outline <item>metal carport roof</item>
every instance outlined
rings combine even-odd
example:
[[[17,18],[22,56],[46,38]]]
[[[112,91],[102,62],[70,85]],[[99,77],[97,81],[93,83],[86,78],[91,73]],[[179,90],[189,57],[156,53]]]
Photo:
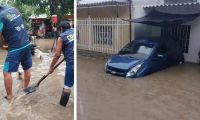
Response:
[[[182,24],[193,20],[199,16],[200,16],[200,13],[190,14],[177,14],[167,13],[161,12],[154,10],[153,10],[150,12],[145,16],[140,18],[130,20],[132,21],[130,22],[139,23],[146,24],[156,26],[164,26],[174,24]]]

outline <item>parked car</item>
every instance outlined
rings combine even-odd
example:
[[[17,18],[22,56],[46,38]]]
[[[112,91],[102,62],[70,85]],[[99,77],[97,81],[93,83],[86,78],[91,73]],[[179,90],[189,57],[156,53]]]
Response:
[[[144,39],[140,39],[134,40],[121,49],[118,53],[110,57],[106,63],[105,67],[105,71],[112,74],[127,77],[139,77],[144,76],[149,74],[166,68],[175,65],[179,63],[184,63],[184,57],[182,51],[182,50],[176,40],[167,40],[160,38],[148,38]]]

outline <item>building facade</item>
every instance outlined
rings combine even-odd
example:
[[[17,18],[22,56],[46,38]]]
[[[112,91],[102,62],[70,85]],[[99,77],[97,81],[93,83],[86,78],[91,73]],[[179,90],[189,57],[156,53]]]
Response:
[[[77,36],[78,40],[77,41],[78,49],[82,49],[87,50],[99,52],[111,54],[116,53],[126,44],[130,42],[131,32],[131,23],[127,21],[122,20],[125,19],[130,19],[130,12],[129,5],[127,1],[115,1],[111,1],[99,2],[95,3],[79,4],[77,7]]]
[[[133,0],[133,10],[134,17],[132,18],[139,18],[146,15],[152,10],[154,10],[166,13],[177,14],[192,14],[199,13],[200,11],[200,0]],[[198,53],[200,50],[200,39],[199,41],[200,35],[199,33],[200,29],[200,17],[199,17],[194,20],[181,26],[178,26],[178,28],[170,28],[171,32],[176,32],[173,34],[179,35],[180,38],[182,35],[182,39],[184,42],[186,38],[186,41],[184,47],[185,47],[184,54],[185,60],[189,62],[198,63],[199,61]],[[135,35],[136,37],[145,36],[160,36],[162,33],[162,29],[164,28],[146,25],[143,25],[135,23],[134,25],[135,27]]]
[[[200,29],[200,17],[184,25],[173,28],[164,28],[147,25],[140,24],[136,23],[123,22],[122,18],[123,19],[133,19],[140,18],[146,15],[151,11],[154,10],[166,13],[177,14],[192,14],[200,12],[200,0],[131,0],[131,10],[129,6],[130,0],[107,1],[98,0],[102,2],[84,4],[84,3],[79,4],[77,12],[78,20],[77,26],[78,26],[77,32],[78,34],[78,48],[109,53],[116,53],[119,49],[132,40],[137,37],[161,36],[163,34],[167,34],[167,32],[175,32],[182,41],[181,44],[184,49],[184,55],[186,61],[195,63],[199,62],[198,52],[200,51],[200,39],[199,41],[200,35],[199,33]]]

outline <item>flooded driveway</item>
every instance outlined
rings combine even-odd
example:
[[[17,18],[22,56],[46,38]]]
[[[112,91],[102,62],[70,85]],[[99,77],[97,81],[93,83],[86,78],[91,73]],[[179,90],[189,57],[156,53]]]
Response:
[[[187,63],[183,65],[178,65],[144,77],[136,79],[129,79],[115,76],[108,74],[104,73],[104,65],[106,61],[105,59],[100,59],[82,56],[78,54],[78,64],[77,73],[78,77],[77,88],[78,93],[77,94],[78,120],[199,120],[200,118],[200,65]]]
[[[74,111],[73,102],[73,93],[70,98],[69,103],[66,108],[59,105],[59,102],[63,86],[64,79],[65,63],[63,63],[55,70],[53,74],[49,76],[40,84],[39,88],[36,92],[26,95],[22,92],[22,80],[18,78],[18,74],[17,73],[13,73],[13,89],[14,99],[9,103],[4,99],[5,93],[3,78],[2,73],[3,65],[6,54],[6,51],[1,50],[0,53],[1,58],[0,59],[0,115],[0,120],[73,120],[73,109]],[[44,75],[48,72],[48,70],[51,60],[52,54],[48,53],[44,53],[43,51],[50,51],[52,46],[53,40],[37,40],[36,43],[39,47],[40,48],[35,51],[37,51],[35,56],[33,58],[33,63],[31,80],[30,85],[35,83]]]

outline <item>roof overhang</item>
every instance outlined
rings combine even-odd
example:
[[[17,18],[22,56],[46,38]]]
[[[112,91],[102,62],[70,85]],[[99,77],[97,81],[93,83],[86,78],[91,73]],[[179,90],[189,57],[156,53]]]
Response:
[[[130,20],[130,21],[135,23],[139,23],[155,26],[165,26],[174,25],[178,25],[186,23],[195,19],[199,16],[200,16],[200,13],[190,14],[179,14],[165,13],[154,10],[153,10],[146,15],[146,16],[139,18]]]
[[[200,3],[198,2],[193,2],[189,3],[180,3],[166,4],[160,4],[146,5],[142,6],[145,8],[152,8],[163,7],[167,7],[180,6],[187,6],[196,5],[200,5]]]
[[[104,7],[120,6],[124,6],[128,5],[128,2],[114,1],[113,0],[109,1],[99,2],[93,3],[81,4],[77,5],[77,9],[87,8],[91,8]]]

